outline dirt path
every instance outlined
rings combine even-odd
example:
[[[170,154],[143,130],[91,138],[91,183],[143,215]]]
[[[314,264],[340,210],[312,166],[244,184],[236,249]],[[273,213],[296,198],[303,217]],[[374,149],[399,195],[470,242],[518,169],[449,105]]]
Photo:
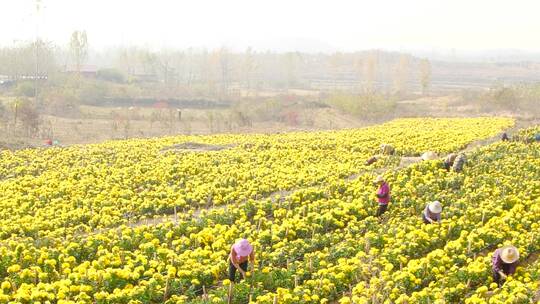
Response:
[[[123,227],[133,228],[143,226],[153,226],[168,222],[178,223],[178,213],[184,212],[184,210],[177,210],[171,214],[166,214],[152,218],[147,218],[125,223],[117,227],[104,228],[100,229],[96,229],[91,232],[84,232],[76,235],[84,238],[85,237],[116,229],[119,230]],[[191,218],[195,219],[199,218],[205,214],[214,211],[224,210],[228,208],[238,208],[243,206],[246,202],[241,202],[237,203],[234,203],[216,206],[215,205],[209,206],[205,206],[195,209]],[[279,190],[255,199],[257,201],[263,201],[269,199],[275,203],[278,199],[283,200],[288,196],[293,193],[304,188],[297,187],[289,190]],[[348,182],[352,181],[362,175],[371,172],[375,174],[375,175],[384,173],[390,167],[382,167],[384,168],[379,168],[364,170],[346,177],[345,180]],[[319,187],[322,185],[314,185],[310,187]]]
[[[161,153],[170,152],[200,152],[215,151],[219,151],[232,148],[236,146],[236,144],[220,145],[214,145],[202,143],[192,142],[183,142],[185,143],[176,144],[171,146],[165,147],[160,150]]]
[[[157,217],[141,219],[131,222],[125,223],[117,227],[104,228],[100,229],[96,229],[91,232],[78,233],[77,236],[84,237],[97,234],[116,229],[120,231],[120,227],[124,227],[134,228],[142,226],[153,226],[168,222],[178,223],[178,213],[184,212],[184,210],[176,210],[171,214],[166,214]],[[192,218],[197,219],[204,215],[206,213],[214,211],[225,210],[228,208],[238,208],[243,206],[246,202],[241,202],[239,203],[235,203],[216,206],[204,206],[193,211]],[[278,198],[281,200],[288,196],[301,188],[295,188],[290,190],[279,190],[271,193],[260,198],[257,198],[256,201],[263,201],[269,199],[273,202],[277,202]]]
[[[528,267],[535,263],[538,259],[540,255],[540,251],[537,251],[530,253],[527,257],[521,264],[522,267]]]

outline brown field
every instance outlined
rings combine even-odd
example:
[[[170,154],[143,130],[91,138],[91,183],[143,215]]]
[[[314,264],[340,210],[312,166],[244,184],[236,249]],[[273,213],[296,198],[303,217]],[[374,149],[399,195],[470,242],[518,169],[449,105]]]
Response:
[[[46,130],[37,138],[25,138],[17,134],[3,132],[6,136],[0,139],[0,148],[12,148],[17,149],[29,146],[39,146],[44,145],[47,139],[58,140],[60,145],[84,144],[120,139],[133,138],[145,138],[172,135],[212,134],[217,133],[270,133],[307,130],[325,130],[362,127],[382,121],[366,121],[357,117],[333,108],[322,108],[298,107],[294,109],[298,116],[294,122],[277,119],[269,119],[257,121],[251,121],[251,125],[241,125],[231,117],[231,109],[183,109],[180,120],[176,109],[160,109],[140,107],[114,107],[80,106],[78,114],[69,116],[49,115],[41,115],[42,124],[41,129]],[[387,116],[386,120],[398,117],[418,117],[422,116],[443,117],[459,117],[492,115],[516,117],[520,120],[529,120],[533,118],[508,112],[485,114],[473,105],[462,104],[459,96],[449,95],[450,96],[427,97],[410,100],[398,101],[395,110]]]
[[[155,109],[141,108],[132,109],[126,108],[108,108],[83,106],[81,110],[81,117],[74,118],[45,115],[41,118],[50,130],[53,138],[59,141],[61,145],[99,142],[112,139],[143,138],[183,134],[183,135],[221,133],[270,133],[305,130],[324,130],[361,127],[370,124],[334,109],[329,108],[315,109],[306,109],[299,115],[298,124],[289,124],[285,122],[273,121],[254,121],[251,126],[240,126],[236,124],[227,124],[228,110],[198,110],[194,109],[182,110],[182,120],[166,118],[160,121],[152,122],[150,117]],[[43,144],[46,138],[32,139],[31,144]],[[211,112],[215,117],[215,122],[211,125],[208,117]],[[131,111],[133,118],[126,118]],[[169,111],[163,111],[163,116],[167,115]]]

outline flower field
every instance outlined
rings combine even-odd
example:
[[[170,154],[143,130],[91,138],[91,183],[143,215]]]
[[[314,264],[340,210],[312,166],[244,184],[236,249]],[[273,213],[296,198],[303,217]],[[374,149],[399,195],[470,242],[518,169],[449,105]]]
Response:
[[[397,168],[400,156],[416,156],[428,150],[443,154],[461,150],[470,142],[496,135],[513,124],[512,120],[503,118],[425,119],[402,119],[363,129],[307,133],[303,132],[271,135],[242,135],[188,136],[108,142],[94,145],[2,152],[0,162],[0,265],[1,287],[0,302],[28,303],[226,303],[230,289],[233,303],[387,303],[531,303],[540,287],[540,224],[540,145],[515,141],[495,143],[467,153],[468,163],[462,173],[447,172],[440,161],[421,162],[405,168]],[[231,244],[240,237],[247,237],[256,248],[256,266],[245,281],[231,286],[227,278],[227,255]],[[490,253],[499,246],[510,242],[519,248],[522,262],[517,273],[500,290],[491,284]],[[376,208],[373,183],[375,170],[381,170],[392,187],[392,202],[381,223],[373,216]],[[444,205],[441,225],[422,225],[420,214],[427,202],[437,199]],[[221,151],[191,152],[164,149],[183,142],[193,142],[231,146]],[[179,213],[176,221],[128,227],[130,222],[171,213],[175,207]],[[398,155],[384,157],[369,168],[364,162],[378,151],[380,143],[393,144]],[[275,199],[269,196],[279,190],[293,190],[290,195]],[[210,208],[196,217],[191,216],[200,208]]]

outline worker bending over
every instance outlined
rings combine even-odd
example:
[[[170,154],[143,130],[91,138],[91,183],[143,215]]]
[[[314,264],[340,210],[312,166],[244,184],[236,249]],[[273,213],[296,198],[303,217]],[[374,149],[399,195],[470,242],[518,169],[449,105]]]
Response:
[[[236,271],[238,270],[241,274],[244,279],[246,276],[246,272],[248,269],[248,260],[253,264],[255,259],[255,255],[253,246],[246,239],[242,239],[232,245],[229,257],[229,279],[231,282],[235,282]]]
[[[495,283],[497,283],[500,288],[508,276],[514,274],[516,270],[519,258],[519,253],[516,247],[509,245],[511,246],[505,246],[496,250],[493,255],[492,260],[493,279]]]
[[[440,223],[441,219],[442,206],[440,202],[438,201],[433,201],[426,205],[425,209],[422,213],[422,218],[425,224]]]

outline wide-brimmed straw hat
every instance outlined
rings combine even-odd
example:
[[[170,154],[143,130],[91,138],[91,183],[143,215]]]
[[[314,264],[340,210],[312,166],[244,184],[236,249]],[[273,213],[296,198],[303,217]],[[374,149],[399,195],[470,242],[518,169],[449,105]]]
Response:
[[[501,248],[501,252],[500,255],[502,262],[510,264],[516,262],[519,258],[519,252],[516,247],[509,245]]]
[[[438,158],[437,154],[436,153],[432,151],[428,151],[428,152],[423,153],[421,157],[423,161],[424,160],[434,160]]]
[[[242,239],[238,241],[233,245],[233,247],[234,249],[238,256],[247,256],[252,253],[253,247],[249,242],[247,239]]]
[[[432,213],[438,214],[442,212],[442,206],[440,202],[438,201],[434,201],[430,203],[429,202],[428,207],[429,211]]]
[[[378,175],[375,179],[374,182],[377,183],[384,182],[384,177],[382,175]]]

